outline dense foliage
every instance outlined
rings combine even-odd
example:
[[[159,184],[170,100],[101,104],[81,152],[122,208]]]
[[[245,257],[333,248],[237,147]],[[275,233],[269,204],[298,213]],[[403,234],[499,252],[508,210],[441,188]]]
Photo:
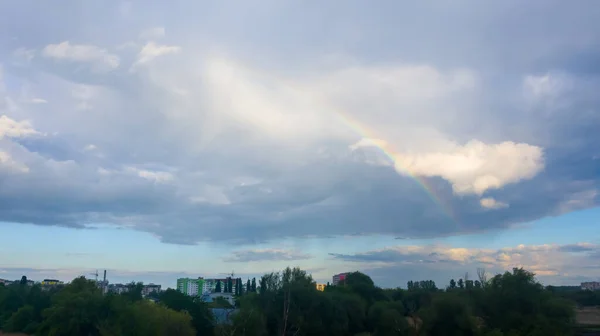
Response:
[[[131,284],[129,292],[120,295],[112,294],[103,295],[98,286],[93,282],[82,277],[74,280],[69,284],[61,288],[55,287],[44,291],[40,285],[29,286],[21,282],[7,286],[0,285],[0,328],[5,332],[23,332],[29,334],[55,336],[130,336],[167,336],[178,335],[185,336],[213,334],[213,321],[209,309],[205,304],[173,290],[167,290],[159,295],[160,304],[142,298],[140,284]]]
[[[494,276],[489,280],[482,276],[480,280],[474,281],[467,279],[452,280],[445,290],[438,289],[434,281],[410,281],[407,285],[408,289],[383,289],[376,287],[369,277],[359,272],[351,273],[337,286],[327,286],[324,292],[317,291],[311,277],[301,270],[288,268],[282,272],[267,274],[260,279],[258,292],[240,297],[240,310],[233,318],[233,324],[219,327],[219,335],[243,335],[248,336],[271,335],[333,335],[476,335],[493,336],[512,335],[535,336],[572,335],[574,330],[574,306],[571,302],[554,294],[535,281],[534,274],[521,269]]]
[[[130,293],[103,295],[94,282],[79,277],[65,287],[43,290],[39,285],[31,286],[22,281],[9,286],[0,286],[0,325],[4,331],[21,332],[38,335],[69,336],[188,335],[242,336],[362,335],[472,335],[491,336],[514,335],[535,336],[572,335],[574,328],[574,307],[570,295],[591,295],[542,287],[535,279],[533,274],[522,269],[475,281],[466,279],[451,280],[445,289],[439,289],[432,280],[410,281],[407,285],[408,289],[381,289],[367,276],[359,272],[351,273],[338,286],[327,286],[324,291],[317,291],[312,277],[298,268],[288,268],[281,272],[266,274],[257,281],[236,282],[237,289],[244,287],[245,294],[239,293],[234,313],[228,315],[228,321],[217,321],[207,304],[173,290],[167,290],[154,297],[158,303],[141,297],[141,286],[132,283]],[[232,311],[226,304],[217,300],[210,305]],[[231,286],[226,282],[223,287]]]

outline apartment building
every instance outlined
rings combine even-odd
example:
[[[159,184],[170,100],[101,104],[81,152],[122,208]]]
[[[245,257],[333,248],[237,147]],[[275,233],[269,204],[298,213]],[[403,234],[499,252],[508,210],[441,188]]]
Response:
[[[189,296],[196,296],[201,295],[204,291],[205,285],[205,279],[200,277],[195,279],[193,278],[181,278],[177,279],[177,290],[180,292],[185,294]]]
[[[128,293],[132,285],[130,284],[110,284],[105,287],[107,292],[118,294]],[[145,297],[153,293],[160,293],[162,285],[158,285],[151,283],[143,286],[141,292],[142,296]]]
[[[129,285],[123,284],[109,284],[106,291],[117,294],[121,294],[125,293],[129,291]]]
[[[340,281],[341,281],[345,280],[346,276],[350,273],[348,272],[344,272],[346,273],[342,273],[334,275],[332,280],[332,284],[334,285],[338,285]]]
[[[237,283],[236,278],[207,278],[200,277],[196,278],[181,278],[177,279],[177,290],[187,295],[192,296],[198,296],[202,295],[216,292],[217,284],[220,283],[221,292],[225,292],[226,284],[228,284],[230,280],[232,284],[231,293],[236,293]]]
[[[159,294],[161,291],[161,285],[158,285],[151,283],[150,284],[144,285],[142,289],[142,294],[144,297],[149,295],[152,293],[154,293]]]
[[[595,281],[593,282],[582,282],[581,285],[581,289],[584,290],[589,290],[596,291],[600,290],[600,282]]]

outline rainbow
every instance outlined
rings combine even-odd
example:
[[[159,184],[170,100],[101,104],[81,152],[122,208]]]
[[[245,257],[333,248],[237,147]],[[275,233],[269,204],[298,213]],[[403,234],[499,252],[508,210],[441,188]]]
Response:
[[[404,162],[399,154],[395,153],[395,151],[391,149],[386,140],[375,135],[376,133],[370,129],[370,128],[347,115],[334,110],[333,110],[336,117],[345,125],[363,139],[370,141],[370,145],[376,148],[390,160],[393,164],[395,169],[399,170],[407,176],[411,177],[425,192],[437,207],[438,206],[449,219],[456,224],[458,223],[457,217],[451,206],[435,193],[435,189],[430,181],[426,178],[413,173],[408,166],[401,164]]]
[[[247,68],[243,69],[262,78],[268,78],[272,80],[276,83],[281,84],[297,92],[303,93],[320,106],[327,107],[326,110],[330,112],[344,125],[354,132],[362,139],[370,141],[372,146],[379,149],[393,164],[395,169],[399,170],[407,176],[411,178],[421,187],[436,206],[440,208],[450,221],[457,225],[459,221],[457,216],[453,210],[453,207],[436,194],[435,189],[430,181],[426,178],[412,172],[410,168],[405,164],[403,166],[403,162],[401,155],[394,152],[388,145],[387,141],[376,135],[376,133],[363,124],[336,108],[323,103],[318,97],[292,82],[282,77],[272,74],[258,73]]]

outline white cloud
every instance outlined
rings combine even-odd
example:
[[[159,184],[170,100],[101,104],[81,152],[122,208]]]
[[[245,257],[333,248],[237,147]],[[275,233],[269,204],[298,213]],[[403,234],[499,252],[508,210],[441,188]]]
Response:
[[[156,183],[166,183],[171,181],[174,179],[174,175],[169,172],[140,169],[133,167],[126,167],[126,171],[134,174],[140,177]]]
[[[481,206],[485,208],[492,209],[497,209],[504,208],[508,207],[508,204],[503,202],[498,201],[493,198],[487,197],[489,198],[482,198],[480,201]]]
[[[36,104],[44,104],[48,103],[48,101],[44,99],[40,98],[32,98],[31,101],[31,103]]]
[[[380,147],[384,148],[388,146],[388,144],[385,140],[368,138],[362,138],[357,142],[349,146],[350,150],[355,150],[362,147]]]
[[[140,33],[140,39],[145,40],[154,40],[159,39],[165,36],[165,28],[163,27],[154,27],[145,30]]]
[[[15,138],[26,137],[32,135],[41,134],[33,128],[31,124],[28,120],[17,121],[10,118],[3,114],[0,118],[0,139],[6,137],[11,138]]]
[[[231,256],[224,258],[224,261],[229,262],[251,262],[270,261],[274,262],[279,261],[289,261],[310,259],[312,256],[308,254],[297,251],[272,248],[265,249],[254,249],[250,250],[234,251]]]
[[[181,47],[177,46],[159,45],[154,42],[148,42],[141,50],[138,55],[136,63],[133,65],[138,65],[146,63],[157,57],[169,54],[175,54],[181,52]]]
[[[110,71],[115,69],[119,66],[120,62],[119,56],[112,54],[105,49],[94,45],[79,44],[72,44],[68,41],[65,41],[58,44],[52,44],[48,45],[43,49],[42,54],[45,57],[61,60],[91,64],[93,69],[97,71]]]
[[[474,194],[481,195],[491,189],[498,189],[508,184],[531,178],[538,174],[544,167],[543,151],[540,147],[509,141],[497,144],[486,144],[480,141],[473,140],[464,145],[453,144],[448,150],[441,152],[406,154],[400,154],[396,156],[396,166],[398,171],[402,173],[406,171],[416,175],[425,176],[439,176],[451,182],[454,190],[457,194]]]
[[[460,276],[464,275],[464,271],[473,270],[479,267],[483,267],[494,273],[510,270],[514,267],[522,267],[527,270],[532,271],[539,276],[560,276],[567,277],[575,274],[592,276],[596,265],[595,256],[600,250],[600,246],[589,243],[578,243],[562,245],[555,244],[533,245],[521,245],[496,249],[464,248],[435,245],[419,246],[403,246],[391,247],[354,254],[331,254],[334,258],[361,264],[369,269],[374,269],[382,267],[399,267],[413,265],[427,268],[429,264],[434,269],[449,271],[459,269],[463,272]]]

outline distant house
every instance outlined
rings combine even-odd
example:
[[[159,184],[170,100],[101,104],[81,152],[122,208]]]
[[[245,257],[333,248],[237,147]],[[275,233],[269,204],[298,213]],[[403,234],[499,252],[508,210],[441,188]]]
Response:
[[[214,300],[218,298],[222,298],[229,302],[232,306],[235,305],[235,297],[230,293],[206,293],[199,297],[203,302],[210,303],[214,302]]]

